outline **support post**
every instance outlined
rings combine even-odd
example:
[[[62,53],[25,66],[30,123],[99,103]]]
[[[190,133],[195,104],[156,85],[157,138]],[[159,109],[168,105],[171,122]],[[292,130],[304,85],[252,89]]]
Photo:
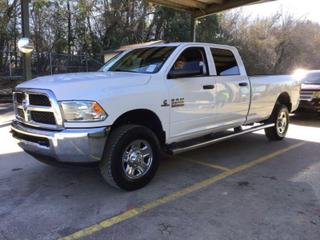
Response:
[[[25,37],[29,38],[30,37],[29,24],[29,1],[31,0],[21,0],[21,8],[22,28],[22,36]],[[32,78],[31,67],[31,53],[27,53],[29,54],[23,54],[23,70],[24,80],[29,80]]]
[[[196,37],[197,32],[198,18],[193,16],[192,15],[191,21],[192,27],[191,31],[192,37],[193,42],[196,42],[197,40],[197,35]]]
[[[53,65],[52,58],[52,54],[50,51],[49,55],[49,59],[50,69],[50,74],[53,75],[53,67],[52,63]]]
[[[8,54],[9,54],[9,71],[10,81],[12,81],[12,55],[10,54],[12,54],[10,50]]]

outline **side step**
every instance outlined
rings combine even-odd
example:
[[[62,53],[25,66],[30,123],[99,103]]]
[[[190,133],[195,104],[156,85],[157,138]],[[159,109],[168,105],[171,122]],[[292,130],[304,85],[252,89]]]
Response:
[[[205,139],[201,138],[190,140],[183,142],[174,144],[169,147],[169,153],[173,154],[173,155],[192,150],[203,147],[222,141],[238,136],[249,133],[253,132],[272,127],[276,126],[273,122],[272,124],[265,124],[257,126],[251,127],[251,128],[223,135],[224,136],[211,136],[208,140],[208,135]]]

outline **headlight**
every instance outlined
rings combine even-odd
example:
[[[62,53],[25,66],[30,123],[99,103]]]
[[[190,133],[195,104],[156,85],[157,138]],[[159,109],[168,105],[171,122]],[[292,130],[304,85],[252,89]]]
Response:
[[[317,91],[313,92],[314,97],[316,98],[320,98],[320,91]]]
[[[62,108],[63,112],[64,120],[67,121],[84,121],[82,122],[91,121],[102,121],[106,119],[107,115],[103,109],[97,102],[91,101],[61,101],[60,104]]]

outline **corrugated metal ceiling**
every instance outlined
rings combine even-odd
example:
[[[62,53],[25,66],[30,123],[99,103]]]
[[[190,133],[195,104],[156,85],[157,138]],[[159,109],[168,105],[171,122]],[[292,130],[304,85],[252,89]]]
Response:
[[[192,12],[193,16],[197,18],[198,17],[202,17],[219,12],[230,9],[250,4],[254,4],[266,2],[275,0],[147,0],[148,2],[165,6],[176,9],[188,11]]]

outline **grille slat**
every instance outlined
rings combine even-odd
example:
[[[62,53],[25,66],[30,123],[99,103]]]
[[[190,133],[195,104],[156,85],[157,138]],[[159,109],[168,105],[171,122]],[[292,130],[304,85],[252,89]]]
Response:
[[[31,118],[34,122],[37,122],[45,124],[49,124],[53,125],[56,124],[55,118],[53,113],[51,112],[44,112],[36,111],[32,111],[30,112]]]
[[[303,100],[311,100],[313,96],[313,91],[301,90],[300,95],[300,99]]]
[[[24,119],[24,114],[23,110],[18,108],[17,110],[17,114],[20,118]]]
[[[29,97],[29,101],[31,105],[46,106],[51,106],[51,105],[50,101],[47,96],[43,95],[34,94],[30,94]]]
[[[15,93],[17,103],[21,104],[25,98],[25,94],[23,93]]]

